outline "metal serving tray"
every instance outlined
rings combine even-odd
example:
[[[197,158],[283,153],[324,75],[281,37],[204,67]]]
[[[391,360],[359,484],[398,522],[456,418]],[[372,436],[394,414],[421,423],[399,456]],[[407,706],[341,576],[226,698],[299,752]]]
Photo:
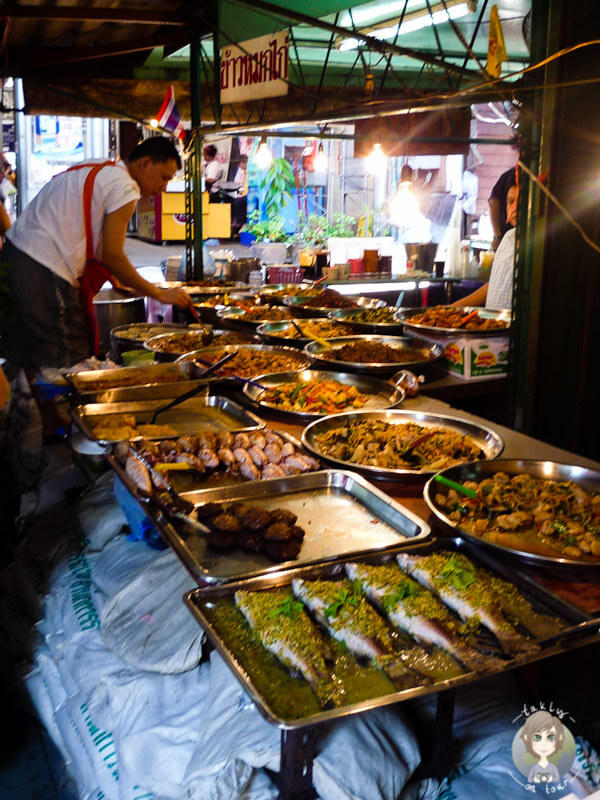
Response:
[[[415,334],[435,336],[442,338],[456,337],[467,338],[496,337],[510,334],[511,320],[511,313],[507,310],[497,310],[464,306],[461,310],[468,313],[476,310],[481,318],[506,321],[507,326],[503,328],[489,329],[477,329],[447,328],[431,326],[411,322],[411,318],[427,311],[427,307],[399,310],[395,315],[398,322],[402,323],[405,329]]]
[[[352,556],[352,561],[381,564],[393,559],[398,552],[425,554],[442,550],[463,552],[476,564],[509,581],[531,602],[535,610],[558,617],[563,621],[566,634],[558,641],[541,642],[539,651],[515,658],[508,658],[502,666],[484,673],[472,672],[403,690],[396,690],[370,697],[366,685],[363,698],[344,706],[322,710],[315,702],[316,710],[303,716],[283,715],[276,708],[277,698],[296,691],[299,683],[309,686],[301,679],[291,678],[283,666],[276,672],[269,670],[269,676],[276,675],[266,687],[274,702],[270,702],[259,686],[264,685],[264,664],[274,661],[253,638],[252,657],[245,657],[238,649],[230,631],[215,624],[212,611],[219,602],[232,606],[235,592],[239,590],[257,591],[289,586],[294,578],[315,579],[344,576],[343,567],[347,557],[324,564],[282,570],[268,575],[237,581],[220,586],[197,589],[187,593],[183,598],[192,613],[267,721],[286,729],[296,729],[329,721],[473,682],[483,677],[546,658],[569,649],[600,640],[600,617],[592,623],[588,616],[514,570],[492,559],[489,554],[475,548],[459,537],[416,544],[409,544],[372,555]],[[490,633],[480,639],[480,645],[491,650],[496,644]]]
[[[204,429],[215,431],[224,430],[239,431],[260,429],[266,424],[255,415],[232,400],[221,396],[196,396],[160,414],[156,424],[169,425],[176,431],[176,436],[195,434]],[[108,443],[113,440],[97,439],[92,430],[94,423],[116,414],[130,414],[135,416],[137,423],[149,423],[154,411],[165,404],[165,399],[109,403],[98,403],[82,404],[70,409],[70,413],[74,422],[89,440],[103,444]],[[154,439],[175,438],[173,434],[167,436],[143,438]],[[180,395],[178,391],[171,396],[174,398]]]
[[[288,297],[284,299],[284,305],[289,306],[294,312],[301,316],[310,317],[314,316],[321,317],[327,317],[332,310],[334,310],[331,306],[325,307],[304,306],[303,304],[310,298],[302,297]],[[347,295],[346,299],[350,300],[363,309],[378,308],[385,307],[387,303],[383,300],[364,296]]]
[[[504,450],[504,443],[501,437],[493,430],[461,418],[440,414],[407,410],[389,410],[385,411],[356,411],[323,418],[306,427],[302,434],[302,444],[311,452],[327,462],[344,469],[352,469],[372,479],[401,480],[411,477],[422,478],[440,470],[428,469],[421,470],[395,469],[369,466],[339,459],[321,453],[316,442],[316,437],[330,430],[342,427],[349,422],[381,421],[393,424],[416,423],[425,427],[438,427],[451,428],[461,434],[471,436],[483,451],[487,459],[497,458]]]
[[[217,311],[217,317],[224,326],[228,326],[253,333],[256,333],[258,327],[269,321],[268,318],[258,319],[252,320],[246,319],[246,313],[245,309],[238,307],[226,307]],[[274,306],[278,312],[284,312],[290,319],[292,315],[290,311],[279,306]],[[270,306],[256,306],[264,309],[270,308]]]
[[[496,472],[502,472],[512,476],[525,473],[544,480],[572,481],[588,491],[600,492],[600,472],[578,466],[550,461],[542,461],[519,459],[504,459],[491,462],[480,462],[456,466],[445,470],[440,474],[460,483],[467,481],[480,481],[486,478],[491,478]],[[545,555],[540,544],[540,553],[530,552],[520,543],[514,547],[486,540],[471,533],[453,521],[434,503],[435,494],[446,494],[449,489],[431,478],[426,484],[424,490],[424,498],[434,515],[454,532],[471,541],[477,546],[498,555],[508,556],[522,564],[527,563],[537,567],[559,568],[561,572],[572,570],[575,576],[581,576],[583,570],[593,569],[597,572],[600,567],[600,558],[588,557],[578,559],[552,555],[549,549]]]
[[[269,388],[273,388],[286,383],[314,381],[327,381],[336,380],[342,384],[355,387],[360,392],[372,396],[367,402],[366,406],[378,410],[392,408],[401,404],[405,398],[405,391],[399,387],[380,379],[351,373],[307,369],[297,372],[285,372],[262,375],[257,378],[261,385]],[[260,397],[264,390],[255,384],[246,383],[243,390],[244,395],[259,408],[284,416],[288,419],[300,422],[306,422],[322,418],[325,414],[280,409],[273,405],[261,401]],[[340,414],[334,414],[331,418],[336,419]]]
[[[289,346],[301,348],[313,340],[308,337],[301,337],[295,338],[286,336],[288,332],[292,327],[292,321],[277,322],[265,323],[259,326],[256,332],[264,341],[270,344],[277,345],[285,343]],[[302,326],[309,323],[320,323],[328,321],[320,317],[316,318],[302,318],[294,321],[302,328]],[[340,331],[338,336],[346,336],[352,333],[351,327],[340,324]],[[325,336],[324,338],[338,338]]]
[[[296,348],[271,346],[267,345],[244,345],[236,344],[234,345],[217,345],[200,349],[180,357],[176,363],[184,364],[191,359],[198,359],[200,363],[204,361],[212,363],[229,353],[265,353],[288,356],[300,369],[310,364],[310,359]],[[213,379],[239,384],[239,382],[226,376],[221,377],[223,371],[236,374],[243,378],[250,377],[243,374],[235,365],[237,359],[233,359],[222,369],[213,374]],[[257,373],[251,377],[256,377]]]
[[[336,558],[343,554],[354,554],[389,549],[408,539],[412,541],[425,538],[431,533],[427,523],[356,474],[342,471],[318,471],[285,478],[250,482],[220,488],[180,493],[180,497],[197,507],[205,503],[242,501],[269,508],[288,508],[298,515],[298,524],[307,532],[300,553],[294,561],[276,562],[264,555],[235,549],[228,551],[214,549],[208,546],[203,535],[180,519],[168,517],[153,501],[140,498],[131,481],[113,457],[109,456],[109,462],[198,583],[218,583],[261,575],[280,572],[284,564],[292,566],[318,562]]]
[[[368,323],[355,321],[354,317],[365,309],[341,309],[331,310],[327,315],[329,319],[351,325],[353,329],[358,333],[376,334],[383,335],[401,335],[403,332],[403,325],[396,321],[385,323]]]
[[[182,364],[166,363],[160,364],[93,370],[74,373],[66,373],[65,378],[70,385],[81,395],[90,395],[116,388],[148,387],[158,385],[169,384],[195,379],[203,371],[192,363]]]
[[[354,335],[356,336],[336,337],[329,342],[329,348],[313,340],[304,347],[304,352],[310,357],[318,361],[323,368],[331,368],[342,371],[349,371],[379,377],[388,377],[398,370],[407,368],[412,369],[422,367],[430,364],[441,357],[443,353],[443,347],[438,344],[434,344],[411,337],[375,336]],[[357,344],[363,342],[388,346],[399,351],[417,351],[421,357],[414,360],[387,362],[352,362],[335,358],[335,352],[345,345]]]
[[[268,284],[256,288],[255,293],[259,295],[263,301],[276,305],[284,305],[284,296],[274,296],[277,293],[281,291],[288,291],[291,293],[285,296],[296,296],[301,293],[307,297],[310,293],[312,288],[306,284],[296,284]],[[297,292],[300,288],[301,292]],[[314,291],[321,291],[319,289]]]

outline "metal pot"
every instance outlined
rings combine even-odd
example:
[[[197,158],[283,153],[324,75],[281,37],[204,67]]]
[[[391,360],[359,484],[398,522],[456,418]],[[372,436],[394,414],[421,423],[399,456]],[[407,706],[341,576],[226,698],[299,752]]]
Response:
[[[113,328],[133,323],[146,322],[145,297],[124,298],[112,289],[100,291],[95,297],[93,302],[99,331],[100,351],[106,351],[110,346],[110,333]]]

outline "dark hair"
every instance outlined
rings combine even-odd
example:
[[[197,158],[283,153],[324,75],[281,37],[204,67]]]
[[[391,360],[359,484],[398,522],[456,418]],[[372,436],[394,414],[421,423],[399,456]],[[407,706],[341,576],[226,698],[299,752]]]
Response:
[[[205,146],[203,150],[204,154],[210,157],[210,158],[214,158],[217,154],[218,150],[215,146],[209,144]]]
[[[171,160],[175,161],[178,169],[181,169],[181,161],[178,150],[172,140],[163,136],[154,136],[144,140],[137,145],[132,152],[127,160],[131,162],[139,160],[145,157],[150,157],[153,163],[165,163]]]

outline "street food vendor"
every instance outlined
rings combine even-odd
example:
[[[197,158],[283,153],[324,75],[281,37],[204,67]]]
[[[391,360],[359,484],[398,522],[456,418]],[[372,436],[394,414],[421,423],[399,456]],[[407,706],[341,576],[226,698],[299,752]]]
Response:
[[[140,196],[151,197],[163,191],[181,165],[179,154],[172,141],[164,137],[151,137],[138,144],[126,161],[117,163],[108,161],[80,164],[51,178],[8,231],[3,254],[7,286],[12,296],[12,312],[0,318],[0,354],[14,365],[25,369],[29,381],[42,366],[62,367],[72,365],[90,356],[97,347],[97,327],[93,307],[93,296],[107,279],[119,290],[125,287],[138,295],[151,297],[163,303],[189,308],[192,300],[180,289],[161,289],[141,277],[124,252],[127,227]],[[52,435],[62,422],[51,404],[38,403],[42,417],[44,435]]]

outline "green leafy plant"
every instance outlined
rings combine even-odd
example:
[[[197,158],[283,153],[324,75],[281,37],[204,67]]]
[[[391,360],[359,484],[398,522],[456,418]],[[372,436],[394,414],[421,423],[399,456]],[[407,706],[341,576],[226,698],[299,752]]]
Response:
[[[295,183],[293,171],[289,162],[284,158],[274,158],[261,181],[261,188],[265,190],[264,203],[264,209],[267,220],[272,220],[279,214],[281,210],[291,199],[291,190]]]
[[[287,240],[288,236],[284,228],[283,221],[278,216],[270,219],[261,219],[259,210],[254,210],[249,214],[247,223],[243,226],[241,230],[254,235],[257,242],[283,242]]]
[[[314,213],[306,215],[300,215],[295,232],[290,242],[303,248],[326,247],[329,237],[350,237],[356,235],[356,220],[352,217],[339,212],[335,214],[331,222],[324,216]]]

